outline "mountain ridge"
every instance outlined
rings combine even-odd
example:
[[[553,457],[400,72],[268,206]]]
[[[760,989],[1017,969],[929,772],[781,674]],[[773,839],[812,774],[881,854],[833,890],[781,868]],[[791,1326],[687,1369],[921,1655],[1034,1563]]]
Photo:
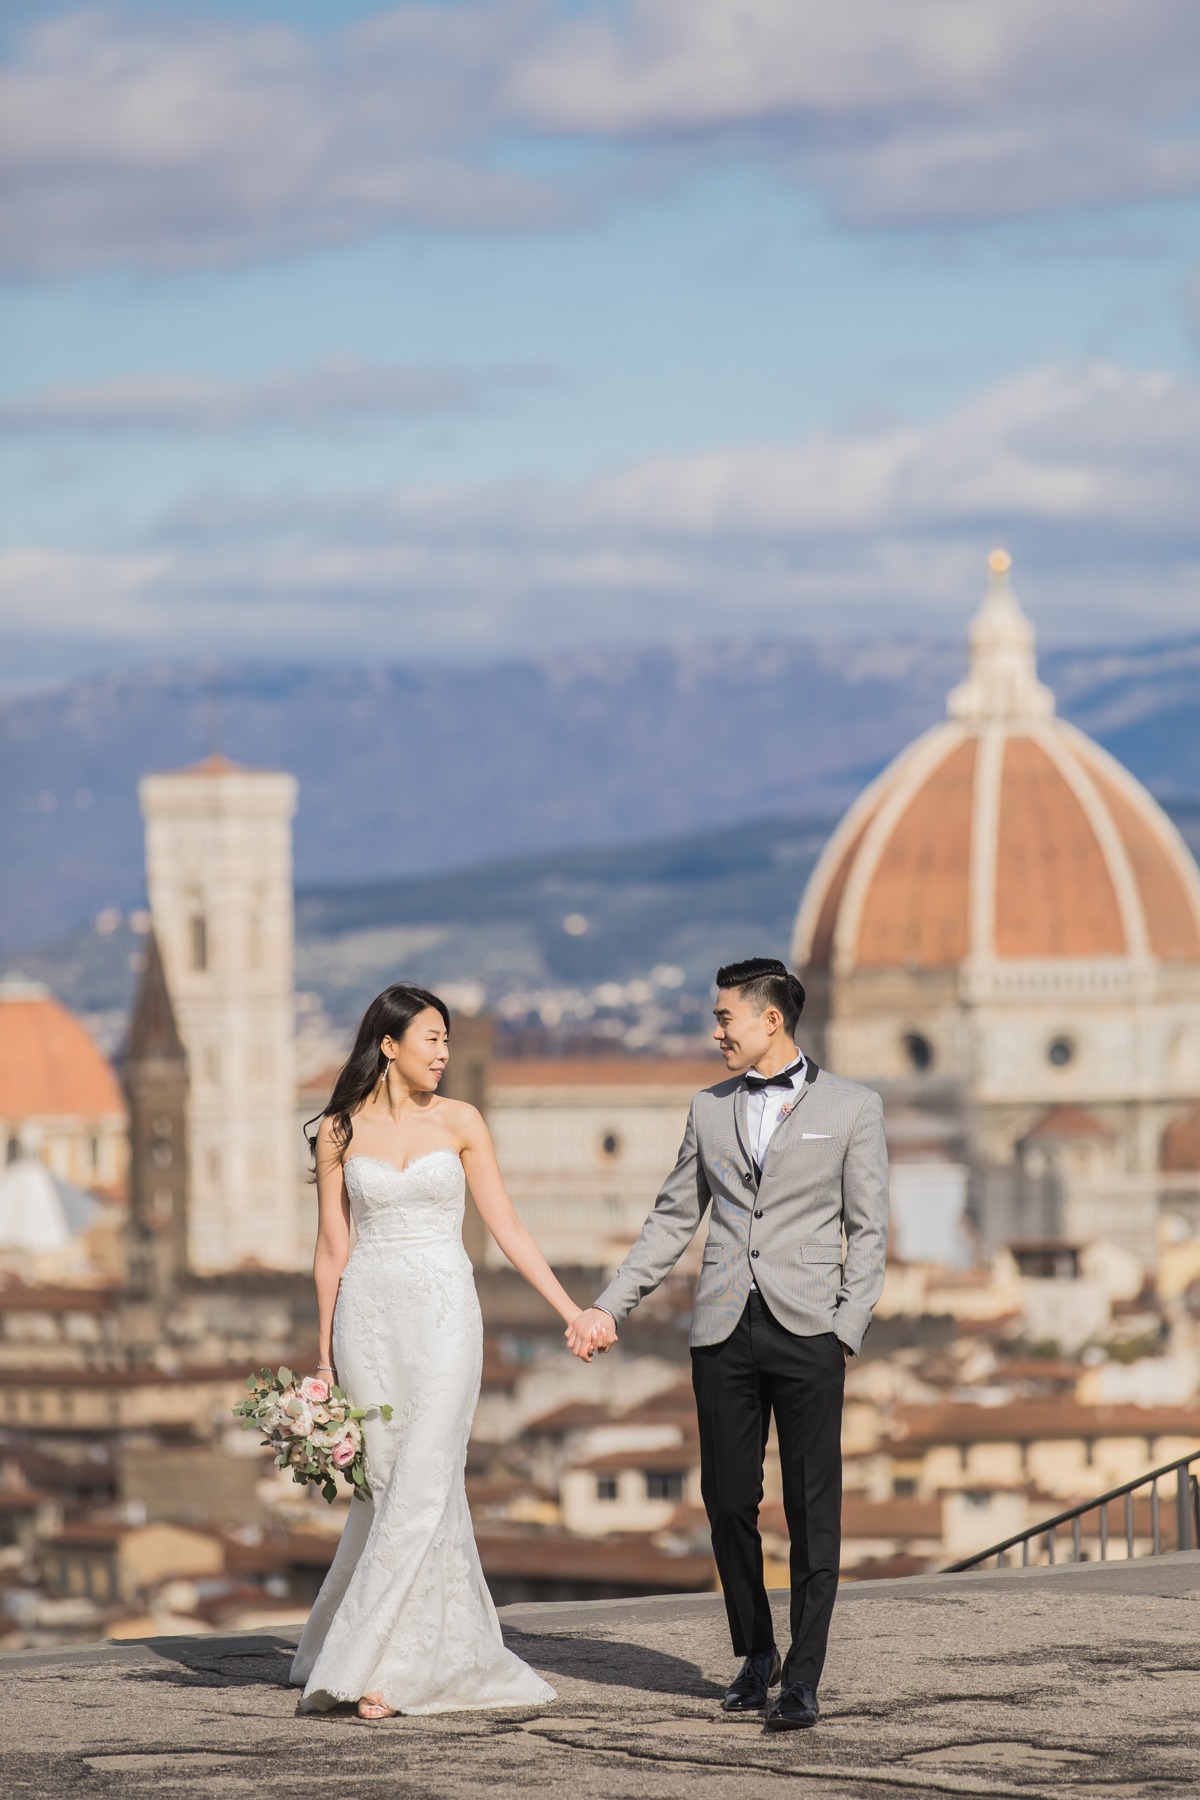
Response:
[[[965,669],[964,647],[910,637],[861,641],[752,641],[567,652],[497,663],[321,668],[302,663],[238,664],[220,673],[220,746],[240,762],[292,769],[302,784],[296,835],[296,880],[306,887],[406,878],[515,855],[672,838],[769,816],[836,815],[891,756],[944,714],[944,698]],[[142,844],[135,785],[145,771],[187,765],[211,747],[209,677],[201,666],[159,664],[0,700],[0,943],[7,954],[114,906],[134,906],[142,894]],[[1053,649],[1040,660],[1064,714],[1095,736],[1163,799],[1200,795],[1200,634],[1132,646]]]

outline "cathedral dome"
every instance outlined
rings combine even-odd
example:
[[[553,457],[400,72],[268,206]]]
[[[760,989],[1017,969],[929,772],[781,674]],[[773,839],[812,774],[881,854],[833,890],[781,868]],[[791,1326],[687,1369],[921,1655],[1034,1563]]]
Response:
[[[39,985],[10,979],[0,983],[0,1120],[17,1121],[29,1118],[94,1118],[124,1114],[124,1102],[112,1068],[81,1022]]]
[[[1143,964],[1200,964],[1200,873],[1180,835],[1151,796],[1122,766],[1080,731],[1054,716],[1053,694],[1037,680],[1032,629],[1009,586],[1007,554],[993,553],[989,592],[972,626],[970,672],[948,698],[948,717],[905,749],[855,803],[825,849],[802,900],[792,951],[796,966],[842,976],[857,970],[927,970],[1052,960],[1113,959]]]

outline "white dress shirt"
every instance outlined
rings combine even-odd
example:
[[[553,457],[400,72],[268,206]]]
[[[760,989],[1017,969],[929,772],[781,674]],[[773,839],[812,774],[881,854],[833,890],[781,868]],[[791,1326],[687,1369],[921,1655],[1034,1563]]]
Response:
[[[796,1050],[797,1064],[791,1071],[791,1094],[779,1086],[749,1092],[747,1096],[747,1126],[756,1164],[761,1171],[770,1141],[781,1119],[787,1115],[804,1084],[807,1065],[805,1055]],[[754,1069],[747,1073],[761,1078],[761,1071]]]
[[[797,1050],[798,1061],[791,1073],[791,1094],[781,1087],[771,1087],[749,1092],[747,1096],[747,1126],[757,1168],[761,1171],[769,1144],[776,1128],[794,1104],[796,1095],[803,1087],[807,1064],[804,1054]],[[762,1071],[755,1069],[747,1072],[761,1077]],[[751,1281],[751,1290],[757,1292],[756,1282]]]
[[[767,1148],[776,1128],[793,1104],[804,1083],[807,1067],[806,1056],[793,1046],[797,1060],[791,1071],[791,1096],[781,1087],[766,1088],[747,1094],[747,1125],[756,1165],[761,1172]],[[761,1070],[753,1069],[747,1073],[761,1076]],[[751,1289],[757,1293],[756,1284],[752,1281]]]

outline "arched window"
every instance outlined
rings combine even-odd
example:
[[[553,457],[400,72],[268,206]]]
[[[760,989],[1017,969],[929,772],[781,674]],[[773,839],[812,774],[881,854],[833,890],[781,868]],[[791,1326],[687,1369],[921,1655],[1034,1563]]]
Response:
[[[192,969],[197,972],[207,971],[209,950],[206,918],[203,912],[194,912],[190,920],[190,949]]]
[[[902,1040],[902,1045],[909,1067],[918,1072],[924,1072],[931,1068],[934,1060],[933,1047],[928,1038],[918,1032],[913,1031],[905,1034]]]

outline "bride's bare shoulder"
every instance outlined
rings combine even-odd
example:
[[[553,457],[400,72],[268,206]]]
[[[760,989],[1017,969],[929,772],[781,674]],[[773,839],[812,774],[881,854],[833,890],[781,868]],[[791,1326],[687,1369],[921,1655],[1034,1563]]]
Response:
[[[487,1130],[483,1117],[478,1108],[468,1102],[441,1096],[441,1105],[445,1108],[442,1117],[448,1129],[459,1137],[464,1146],[479,1141],[480,1135],[485,1134]]]

